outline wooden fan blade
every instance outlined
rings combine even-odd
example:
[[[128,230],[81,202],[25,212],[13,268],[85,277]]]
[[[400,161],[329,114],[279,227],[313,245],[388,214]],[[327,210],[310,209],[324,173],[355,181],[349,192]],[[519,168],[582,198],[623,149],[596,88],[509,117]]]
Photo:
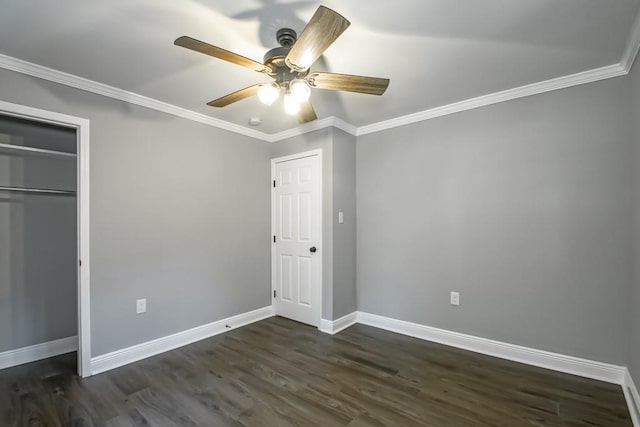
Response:
[[[237,54],[187,36],[182,36],[175,40],[173,44],[220,59],[230,62],[234,64],[249,68],[259,72],[271,72],[272,70],[263,64],[253,60]]]
[[[249,97],[256,95],[260,85],[256,84],[237,91],[207,103],[208,106],[215,107],[224,107],[231,104]]]
[[[297,116],[299,123],[306,123],[317,119],[317,116],[313,107],[310,101],[307,101],[301,104],[301,108]]]
[[[336,12],[321,5],[311,19],[289,52],[285,60],[286,65],[293,71],[303,71],[309,68],[323,53],[350,25],[349,21]]]
[[[317,72],[309,74],[306,78],[310,86],[321,89],[325,89],[345,91],[376,95],[382,95],[386,90],[390,82],[390,79],[362,76],[341,74]]]

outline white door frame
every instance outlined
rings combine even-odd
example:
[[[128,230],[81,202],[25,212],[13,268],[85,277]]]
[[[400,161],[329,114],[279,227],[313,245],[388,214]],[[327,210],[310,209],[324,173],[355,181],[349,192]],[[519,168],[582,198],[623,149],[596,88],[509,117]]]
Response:
[[[318,156],[319,166],[318,170],[319,174],[319,186],[320,190],[319,201],[319,207],[320,211],[319,220],[319,225],[320,233],[318,245],[320,252],[319,282],[320,288],[319,293],[320,295],[318,312],[317,326],[320,330],[322,316],[323,300],[323,263],[325,251],[324,249],[323,228],[323,196],[324,192],[323,185],[323,165],[322,148],[271,159],[271,183],[276,179],[276,164],[285,162],[314,156]],[[273,295],[276,289],[277,265],[275,245],[271,239],[271,268],[272,278],[271,297],[273,306]],[[276,222],[276,194],[272,185],[270,185],[271,189],[271,238],[276,234],[277,227]]]
[[[0,100],[0,114],[42,122],[75,129],[77,137],[77,206],[78,270],[77,274],[78,284],[78,372],[81,377],[91,376],[91,342],[90,319],[90,262],[89,191],[89,176],[90,143],[89,120],[81,118],[6,102]]]

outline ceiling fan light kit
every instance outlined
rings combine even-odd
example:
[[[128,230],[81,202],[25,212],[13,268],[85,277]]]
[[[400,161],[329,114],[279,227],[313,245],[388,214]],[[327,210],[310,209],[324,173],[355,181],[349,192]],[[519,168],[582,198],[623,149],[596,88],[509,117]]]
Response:
[[[280,97],[280,92],[284,92],[283,101],[285,113],[298,116],[299,123],[309,122],[318,118],[309,100],[312,88],[343,91],[375,95],[383,95],[389,84],[389,79],[351,75],[319,72],[311,72],[309,69],[324,52],[349,26],[350,22],[333,10],[320,5],[299,37],[294,30],[287,28],[278,30],[276,36],[279,46],[268,51],[264,56],[262,64],[256,61],[226,50],[186,36],[179,37],[173,44],[218,58],[268,75],[274,79],[274,83],[253,85],[211,101],[207,105],[214,107],[223,107],[254,95],[265,105],[271,105]]]

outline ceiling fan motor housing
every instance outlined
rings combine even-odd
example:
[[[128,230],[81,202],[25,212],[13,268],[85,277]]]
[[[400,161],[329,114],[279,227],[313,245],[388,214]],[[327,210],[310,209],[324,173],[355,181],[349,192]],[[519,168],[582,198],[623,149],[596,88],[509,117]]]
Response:
[[[286,65],[284,60],[297,39],[297,34],[293,29],[287,28],[283,28],[277,31],[276,38],[280,46],[267,51],[263,58],[263,63],[275,71],[269,74],[274,77],[278,83],[288,82],[294,79],[302,76],[302,74],[307,74],[308,72],[303,73],[293,72]]]

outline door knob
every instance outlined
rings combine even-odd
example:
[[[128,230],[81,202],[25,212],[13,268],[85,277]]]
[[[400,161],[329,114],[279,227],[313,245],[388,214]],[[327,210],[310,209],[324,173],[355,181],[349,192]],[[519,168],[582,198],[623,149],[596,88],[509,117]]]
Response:
[[[310,250],[311,253],[316,253],[317,250],[315,246],[313,247],[311,247]]]

